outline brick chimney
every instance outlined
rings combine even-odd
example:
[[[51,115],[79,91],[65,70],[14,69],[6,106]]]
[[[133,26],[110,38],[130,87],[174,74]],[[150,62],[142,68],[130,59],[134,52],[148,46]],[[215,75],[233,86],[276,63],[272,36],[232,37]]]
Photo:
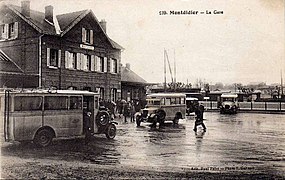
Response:
[[[46,6],[45,9],[45,19],[49,21],[51,23],[53,23],[53,6],[49,5],[50,6]]]
[[[130,70],[130,63],[126,63],[126,69]]]
[[[107,33],[106,24],[107,23],[103,18],[100,22],[100,26],[101,26],[105,33]]]
[[[21,1],[21,13],[26,17],[30,17],[30,1],[26,0],[27,1]]]

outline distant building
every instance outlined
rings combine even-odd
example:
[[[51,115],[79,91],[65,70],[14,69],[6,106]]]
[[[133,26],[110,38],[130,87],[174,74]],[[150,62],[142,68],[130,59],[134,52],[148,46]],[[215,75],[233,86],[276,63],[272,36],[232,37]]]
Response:
[[[87,90],[96,92],[100,92],[102,98],[115,100],[121,96],[121,76],[120,69],[121,53],[122,47],[107,36],[106,29],[106,21],[99,22],[91,10],[85,10],[54,16],[52,6],[45,6],[45,13],[31,10],[29,1],[21,1],[21,7],[13,5],[2,4],[0,8],[0,26],[1,30],[0,35],[0,87],[23,88],[47,88]]]
[[[144,79],[131,70],[129,62],[128,64],[127,62],[126,66],[122,66],[121,69],[121,90],[122,88],[121,96],[122,94],[121,98],[127,100],[127,101],[134,100],[144,100],[146,96],[146,87],[148,84]]]

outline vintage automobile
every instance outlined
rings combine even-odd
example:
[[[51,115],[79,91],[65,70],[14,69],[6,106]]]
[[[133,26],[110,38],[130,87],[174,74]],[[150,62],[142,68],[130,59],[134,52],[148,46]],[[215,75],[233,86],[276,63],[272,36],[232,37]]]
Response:
[[[175,124],[178,124],[179,120],[179,119],[183,119],[185,116],[186,110],[186,106],[185,101],[186,97],[185,94],[177,93],[155,93],[157,94],[153,94],[147,95],[146,101],[147,103],[145,108],[141,110],[142,111],[135,114],[135,115],[137,126],[140,126],[141,122],[145,122],[152,123],[152,127],[156,127],[156,126],[158,122],[160,126],[164,124],[165,121],[171,121]]]
[[[239,106],[237,100],[238,95],[236,94],[232,94],[226,93],[228,94],[223,94],[222,93],[221,98],[220,113],[223,114],[227,113],[230,114],[236,114],[239,108]]]
[[[198,107],[199,105],[198,98],[190,97],[186,97],[186,108],[187,106],[186,111],[186,112],[189,117],[190,113],[196,112],[195,111]]]

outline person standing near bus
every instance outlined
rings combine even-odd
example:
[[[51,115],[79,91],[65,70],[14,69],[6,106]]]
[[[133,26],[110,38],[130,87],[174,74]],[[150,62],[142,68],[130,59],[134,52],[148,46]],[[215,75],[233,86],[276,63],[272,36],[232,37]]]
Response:
[[[83,125],[85,133],[85,142],[86,146],[90,141],[91,137],[91,112],[86,109],[85,111],[84,109],[84,123]]]

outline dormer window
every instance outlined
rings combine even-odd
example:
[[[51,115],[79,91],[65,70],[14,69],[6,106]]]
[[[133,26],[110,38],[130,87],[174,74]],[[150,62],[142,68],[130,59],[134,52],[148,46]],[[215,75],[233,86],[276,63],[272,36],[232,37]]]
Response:
[[[5,40],[6,39],[16,39],[18,36],[18,22],[12,22],[14,23],[4,24],[0,25],[1,27],[1,32],[0,30],[1,35],[1,39]]]
[[[93,44],[93,30],[88,29],[84,28],[82,28],[82,42],[88,44]]]

